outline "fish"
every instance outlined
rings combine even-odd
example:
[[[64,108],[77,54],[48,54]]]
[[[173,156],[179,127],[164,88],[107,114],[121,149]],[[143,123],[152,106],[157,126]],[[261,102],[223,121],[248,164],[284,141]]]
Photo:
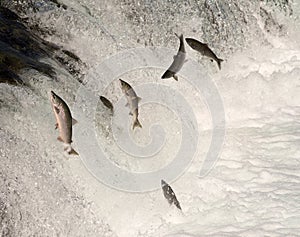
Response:
[[[167,200],[170,205],[174,204],[178,209],[182,210],[180,205],[179,201],[178,201],[176,196],[170,185],[168,184],[163,180],[161,180],[161,184],[164,196]]]
[[[186,53],[185,48],[183,35],[181,34],[179,37],[176,33],[175,35],[179,38],[180,42],[180,44],[179,49],[176,55],[174,55],[172,64],[170,66],[165,72],[162,76],[161,79],[171,78],[172,76],[177,82],[178,80],[178,76],[176,75],[181,69],[186,60],[185,61]]]
[[[51,102],[52,108],[54,112],[56,120],[55,129],[59,128],[59,135],[57,139],[62,142],[64,143],[64,150],[69,154],[79,155],[72,147],[71,145],[72,141],[72,125],[76,124],[77,122],[76,120],[72,118],[71,112],[68,106],[65,101],[52,91],[51,92],[50,100]]]
[[[119,80],[121,84],[121,88],[126,97],[127,101],[126,106],[129,106],[131,112],[128,114],[133,116],[133,122],[132,129],[134,130],[136,126],[142,128],[142,126],[138,119],[138,104],[141,99],[142,98],[138,97],[133,88],[126,82],[121,79],[119,79]]]
[[[113,114],[114,107],[113,109],[113,104],[106,98],[104,96],[100,96],[100,99],[105,106],[110,109]]]
[[[185,39],[188,45],[193,49],[197,51],[203,55],[208,57],[217,62],[219,70],[221,70],[221,62],[224,61],[224,60],[217,57],[214,52],[210,49],[208,45],[197,40],[192,38],[187,38]]]

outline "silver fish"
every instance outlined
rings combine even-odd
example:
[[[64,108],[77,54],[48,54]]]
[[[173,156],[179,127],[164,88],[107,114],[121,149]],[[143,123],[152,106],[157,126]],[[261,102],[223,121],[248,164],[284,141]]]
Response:
[[[221,70],[221,61],[222,63],[223,59],[218,58],[215,54],[208,46],[208,45],[192,38],[186,38],[186,41],[191,48],[199,52],[203,55],[208,57],[216,61],[220,70]]]
[[[175,194],[170,185],[168,184],[163,180],[161,180],[161,184],[164,196],[167,200],[170,205],[174,204],[178,209],[182,210],[179,202],[177,199]]]
[[[178,54],[173,57],[173,61],[169,68],[165,72],[162,76],[161,78],[164,79],[173,77],[177,82],[178,80],[178,76],[175,74],[178,73],[180,71],[185,61],[186,53],[184,43],[184,39],[182,34],[179,36],[176,34],[180,41],[180,45],[179,49],[177,53]]]
[[[70,110],[68,106],[62,98],[61,98],[52,91],[51,92],[51,96],[50,98],[52,106],[56,119],[56,124],[55,128],[60,130],[59,131],[59,135],[57,139],[62,142],[63,142],[65,146],[64,150],[68,152],[68,154],[73,154],[78,155],[78,153],[71,147],[72,139],[72,125],[73,125],[77,122],[76,120],[72,118]]]
[[[121,84],[121,88],[126,97],[127,101],[126,107],[127,106],[129,106],[130,110],[130,112],[129,114],[133,116],[133,124],[132,129],[136,128],[134,127],[138,127],[142,128],[142,126],[139,121],[138,118],[138,103],[141,99],[141,98],[137,96],[137,95],[131,86],[126,82],[121,79],[119,79]]]

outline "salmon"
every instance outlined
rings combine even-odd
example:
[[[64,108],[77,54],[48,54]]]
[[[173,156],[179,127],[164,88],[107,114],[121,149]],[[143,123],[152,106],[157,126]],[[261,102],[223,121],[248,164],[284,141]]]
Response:
[[[59,128],[59,135],[57,139],[62,142],[64,143],[64,150],[69,154],[79,155],[72,147],[71,145],[72,141],[72,125],[73,125],[77,122],[76,120],[72,118],[71,112],[66,102],[52,91],[51,90],[51,94],[50,98],[52,107],[55,115],[56,121],[55,129]]]
[[[132,129],[134,130],[135,127],[139,127],[142,128],[142,126],[139,121],[138,118],[138,104],[141,99],[142,98],[138,97],[136,93],[132,87],[126,82],[121,79],[119,79],[121,84],[121,88],[126,97],[127,101],[126,107],[127,106],[129,106],[130,110],[130,112],[129,114],[133,116],[133,124]]]

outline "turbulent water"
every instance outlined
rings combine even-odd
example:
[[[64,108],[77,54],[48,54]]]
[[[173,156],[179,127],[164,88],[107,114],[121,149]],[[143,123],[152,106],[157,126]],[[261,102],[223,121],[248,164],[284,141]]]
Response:
[[[1,2],[0,50],[0,122],[1,157],[0,174],[0,234],[4,236],[160,236],[300,236],[300,151],[300,6],[297,2],[275,0],[271,1],[148,1],[144,0],[126,1],[63,0],[57,1],[5,1]],[[81,156],[68,157],[64,153],[62,144],[56,140],[58,133],[54,128],[55,120],[48,97],[52,89],[68,103],[77,123],[74,127],[73,146]],[[160,80],[161,76],[170,64],[180,45],[175,33],[205,41],[224,62],[220,71],[215,63],[200,55],[186,44],[187,59],[180,73],[178,83],[174,79]],[[131,131],[132,120],[118,81],[120,77],[132,85],[140,97],[139,118],[143,128]],[[182,212],[165,200],[160,187],[161,178],[170,183],[182,207]],[[115,106],[113,114],[99,101],[100,94],[109,98]]]

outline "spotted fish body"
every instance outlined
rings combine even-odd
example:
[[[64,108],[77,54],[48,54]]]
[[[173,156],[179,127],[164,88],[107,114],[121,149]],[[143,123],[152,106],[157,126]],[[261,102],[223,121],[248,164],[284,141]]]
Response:
[[[165,73],[163,74],[161,78],[164,79],[173,77],[177,82],[178,78],[176,74],[177,73],[180,71],[185,61],[186,53],[185,48],[183,35],[182,34],[179,36],[175,35],[179,38],[180,42],[180,44],[179,49],[176,55],[175,55],[172,63]]]
[[[179,201],[178,201],[176,196],[170,185],[168,184],[163,180],[161,180],[161,184],[164,196],[167,200],[170,205],[174,204],[177,208],[181,210],[181,207]]]
[[[191,38],[186,38],[186,41],[189,46],[193,49],[197,51],[203,55],[204,56],[206,56],[217,62],[219,69],[221,69],[221,62],[224,60],[219,58],[218,58],[213,51],[209,48],[207,44],[202,43],[199,41],[195,39]]]
[[[132,129],[136,128],[134,127],[138,127],[142,128],[142,126],[139,121],[138,118],[138,105],[139,101],[141,98],[137,96],[137,95],[132,87],[126,82],[121,79],[119,79],[121,84],[121,88],[126,97],[127,101],[126,107],[128,105],[130,109],[130,113],[129,114],[133,116],[133,124]]]
[[[72,119],[71,112],[68,106],[62,98],[61,98],[52,91],[51,92],[51,96],[50,98],[52,106],[56,119],[56,126],[59,130],[59,135],[58,140],[63,142],[65,146],[64,150],[68,152],[68,154],[73,154],[78,155],[78,153],[71,147],[72,139],[72,125],[76,123],[76,120]]]

